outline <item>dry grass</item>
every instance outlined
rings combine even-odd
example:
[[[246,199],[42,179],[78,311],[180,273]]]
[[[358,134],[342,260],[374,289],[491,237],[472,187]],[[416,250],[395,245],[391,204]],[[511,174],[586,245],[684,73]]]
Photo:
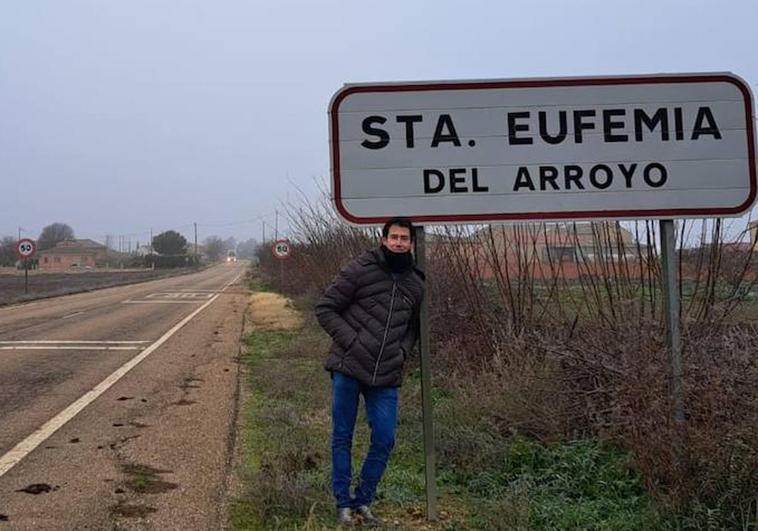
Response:
[[[252,321],[253,330],[295,330],[302,327],[302,319],[292,306],[291,300],[278,294],[269,292],[261,292],[252,294],[249,301],[249,308]]]

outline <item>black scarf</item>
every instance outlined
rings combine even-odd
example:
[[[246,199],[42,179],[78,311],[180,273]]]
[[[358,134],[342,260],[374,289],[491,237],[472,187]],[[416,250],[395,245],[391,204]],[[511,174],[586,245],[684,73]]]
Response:
[[[392,251],[383,245],[382,244],[381,249],[386,261],[390,269],[393,273],[401,273],[410,269],[413,265],[413,258],[411,252],[397,253]]]

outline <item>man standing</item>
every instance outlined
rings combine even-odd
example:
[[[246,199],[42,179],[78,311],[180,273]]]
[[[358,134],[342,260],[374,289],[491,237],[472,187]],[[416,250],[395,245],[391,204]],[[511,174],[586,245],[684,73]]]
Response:
[[[337,518],[340,525],[351,526],[354,511],[360,515],[365,525],[378,525],[378,521],[369,508],[394,446],[398,409],[398,388],[401,383],[403,365],[417,338],[417,319],[424,292],[424,274],[414,266],[411,248],[415,229],[407,218],[392,218],[383,226],[381,247],[367,251],[347,264],[316,305],[316,317],[333,341],[325,366],[332,374],[332,486],[337,506]],[[370,445],[353,497],[350,492],[352,442],[360,394],[364,399],[368,422],[371,432]]]

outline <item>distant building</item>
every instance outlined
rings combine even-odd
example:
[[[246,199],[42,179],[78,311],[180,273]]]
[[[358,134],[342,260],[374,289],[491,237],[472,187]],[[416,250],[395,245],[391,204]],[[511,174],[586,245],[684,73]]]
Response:
[[[575,223],[529,223],[492,226],[492,237],[479,235],[478,239],[494,245],[499,251],[545,262],[551,261],[566,262],[590,261],[636,253],[636,245],[634,237],[629,230],[608,222],[579,222]]]
[[[67,270],[73,268],[94,268],[99,263],[105,261],[108,251],[107,247],[91,239],[83,239],[79,240],[67,240],[60,242],[54,247],[37,253],[39,269],[45,271],[58,271]]]
[[[486,278],[494,276],[499,271],[510,274],[525,271],[536,278],[553,277],[559,272],[564,278],[576,278],[582,275],[600,274],[608,268],[607,263],[622,260],[628,267],[637,268],[642,266],[640,260],[646,250],[645,245],[639,245],[632,233],[624,227],[611,222],[557,223],[527,223],[495,225],[483,229],[467,237],[435,236],[429,240],[430,254],[449,251],[452,246],[476,260],[478,272]]]

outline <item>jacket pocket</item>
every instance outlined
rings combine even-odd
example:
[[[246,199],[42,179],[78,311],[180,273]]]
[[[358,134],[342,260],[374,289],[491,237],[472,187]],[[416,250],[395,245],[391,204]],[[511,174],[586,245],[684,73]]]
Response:
[[[357,333],[356,332],[353,338],[347,348],[343,351],[342,358],[345,358],[351,355],[353,350],[357,344],[358,342],[358,338],[359,334]]]

